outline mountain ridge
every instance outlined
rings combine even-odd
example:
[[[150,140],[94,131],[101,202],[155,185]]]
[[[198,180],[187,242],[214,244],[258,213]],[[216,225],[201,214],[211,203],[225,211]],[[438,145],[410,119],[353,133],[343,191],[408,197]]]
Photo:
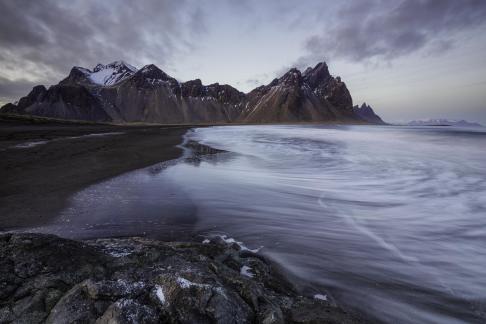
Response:
[[[407,123],[406,125],[411,126],[451,126],[472,127],[484,127],[484,126],[480,124],[475,122],[471,122],[464,120],[451,120],[443,118],[429,118],[431,119],[418,120],[414,120]]]
[[[123,123],[139,122],[160,123],[271,123],[294,122],[328,122],[373,123],[355,113],[350,92],[340,78],[331,75],[325,62],[318,63],[315,67],[309,67],[303,73],[296,68],[292,68],[282,76],[245,94],[230,85],[216,83],[204,85],[200,79],[180,82],[152,64],[146,65],[138,69],[122,61],[116,61],[105,65],[100,63],[92,69],[73,67],[67,77],[47,89],[43,86],[37,86],[16,104],[8,104],[0,108],[0,112],[22,114],[56,118]]]

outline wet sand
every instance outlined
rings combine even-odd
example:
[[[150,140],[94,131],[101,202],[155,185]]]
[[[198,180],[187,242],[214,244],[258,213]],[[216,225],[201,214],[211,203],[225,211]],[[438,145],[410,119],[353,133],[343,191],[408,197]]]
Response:
[[[67,198],[73,193],[87,186],[132,170],[149,166],[159,162],[181,157],[182,150],[176,146],[182,142],[182,136],[191,126],[124,126],[66,123],[33,123],[22,121],[0,120],[0,230],[4,230],[41,225],[57,215],[65,206]]]

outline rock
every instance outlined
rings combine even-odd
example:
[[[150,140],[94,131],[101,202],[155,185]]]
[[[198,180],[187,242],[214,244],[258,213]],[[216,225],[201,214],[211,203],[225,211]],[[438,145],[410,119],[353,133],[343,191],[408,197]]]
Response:
[[[61,323],[87,323],[94,322],[97,318],[103,314],[103,310],[107,307],[106,301],[102,300],[101,304],[96,302],[99,301],[90,297],[84,282],[76,285],[65,294],[55,305],[52,309],[48,310],[49,314],[45,322],[54,324]]]
[[[141,304],[135,300],[129,299],[120,299],[114,303],[109,306],[101,317],[96,320],[96,324],[106,324],[139,323],[159,323],[159,315],[155,309],[146,305]]]
[[[103,239],[81,242],[72,241],[50,235],[32,234],[0,234],[0,249],[1,263],[0,282],[3,289],[0,296],[0,322],[31,323],[248,323],[304,323],[341,322],[355,323],[361,320],[324,301],[301,296],[272,263],[260,255],[240,248],[238,244],[229,244],[222,240],[207,240],[204,244],[189,242],[163,242],[140,238]],[[253,275],[248,275],[241,271],[243,267]]]
[[[261,123],[292,122],[357,121],[352,111],[352,99],[345,85],[339,77],[335,78],[330,75],[326,64],[322,62],[311,68],[307,68],[303,74],[297,69],[293,68],[280,78],[273,80],[270,84],[256,88],[247,95],[247,103],[239,118],[241,122]]]

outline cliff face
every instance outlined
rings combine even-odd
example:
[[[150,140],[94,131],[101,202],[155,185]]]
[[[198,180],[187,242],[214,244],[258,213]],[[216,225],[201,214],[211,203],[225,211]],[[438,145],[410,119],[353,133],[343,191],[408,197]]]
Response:
[[[118,61],[107,65],[98,64],[93,70],[78,67],[74,67],[68,76],[58,84],[47,89],[42,86],[35,87],[30,94],[20,100],[16,105],[8,104],[2,108],[0,112],[23,114],[69,119],[96,121],[171,123],[229,123],[233,122],[252,123],[307,122],[339,121],[350,122],[363,121],[353,111],[351,95],[340,78],[331,76],[325,63],[320,63],[302,73],[296,69],[292,69],[280,78],[276,79],[266,86],[261,86],[246,94],[228,85],[213,84],[205,85],[198,79],[182,83],[171,77],[154,65],[148,65],[139,70],[124,62]]]

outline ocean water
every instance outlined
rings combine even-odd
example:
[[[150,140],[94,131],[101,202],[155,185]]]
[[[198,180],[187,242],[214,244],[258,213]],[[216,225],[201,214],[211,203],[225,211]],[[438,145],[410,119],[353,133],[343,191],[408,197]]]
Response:
[[[463,129],[451,127],[332,126],[226,126],[194,129],[186,135],[187,141],[195,141],[226,152],[193,158],[188,151],[186,158],[130,173],[90,187],[74,195],[57,221],[41,230],[72,237],[89,237],[131,235],[144,235],[172,239],[183,239],[192,235],[227,235],[268,256],[284,267],[297,281],[304,294],[322,296],[377,319],[392,323],[466,323],[486,321],[486,131],[482,129]]]

